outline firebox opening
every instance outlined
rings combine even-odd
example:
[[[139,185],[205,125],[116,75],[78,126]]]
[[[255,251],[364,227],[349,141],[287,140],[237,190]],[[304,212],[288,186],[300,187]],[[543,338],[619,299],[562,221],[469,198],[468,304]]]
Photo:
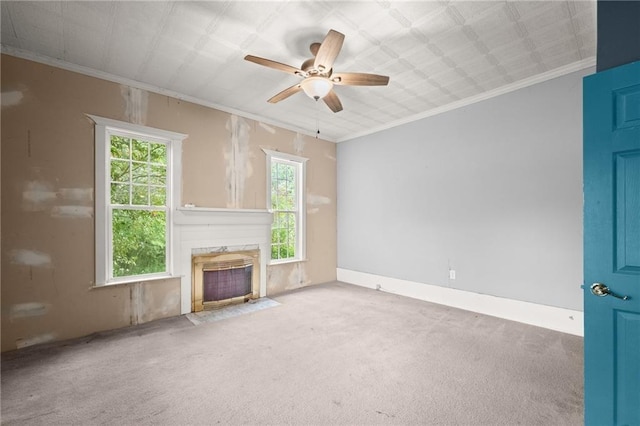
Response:
[[[259,297],[259,250],[224,253],[213,253],[193,256],[192,292],[193,296],[192,307],[192,312],[220,308],[231,304],[242,303]]]

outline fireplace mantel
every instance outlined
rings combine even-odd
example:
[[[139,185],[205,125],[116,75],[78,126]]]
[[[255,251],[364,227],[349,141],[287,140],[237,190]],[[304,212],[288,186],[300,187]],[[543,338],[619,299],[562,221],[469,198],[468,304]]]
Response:
[[[255,209],[231,209],[215,208],[193,207],[182,207],[176,209],[174,220],[174,224],[181,225],[196,225],[200,224],[213,225],[217,225],[268,224],[270,227],[272,220],[272,213],[267,210]]]
[[[272,213],[267,210],[249,209],[231,209],[192,207],[183,207],[175,209],[173,217],[174,229],[174,271],[181,279],[181,314],[191,313],[191,298],[192,254],[210,251],[224,251],[241,250],[248,247],[257,247],[260,251],[260,297],[266,296],[266,266],[269,260]]]

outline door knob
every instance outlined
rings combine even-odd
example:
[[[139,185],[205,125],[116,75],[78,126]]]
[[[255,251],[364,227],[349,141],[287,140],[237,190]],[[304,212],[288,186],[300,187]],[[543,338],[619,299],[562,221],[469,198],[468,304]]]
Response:
[[[601,283],[593,283],[591,287],[590,288],[592,293],[597,296],[603,297],[609,295],[622,300],[627,300],[630,298],[627,296],[621,296],[611,292],[607,286]]]

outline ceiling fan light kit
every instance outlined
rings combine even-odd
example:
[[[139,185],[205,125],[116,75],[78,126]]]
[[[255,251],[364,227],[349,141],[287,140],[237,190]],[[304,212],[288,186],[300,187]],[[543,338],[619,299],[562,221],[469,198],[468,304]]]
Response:
[[[322,99],[333,89],[333,82],[325,77],[315,76],[311,76],[304,79],[300,84],[302,88],[306,95],[315,100]]]
[[[368,86],[379,86],[388,85],[389,77],[375,74],[357,73],[333,73],[333,64],[341,49],[344,39],[344,35],[334,30],[330,30],[322,43],[312,43],[310,49],[314,57],[304,61],[300,68],[295,67],[267,59],[251,55],[245,56],[245,60],[264,66],[291,74],[303,79],[301,82],[285,89],[268,100],[269,103],[276,103],[298,92],[302,91],[311,98],[317,100],[322,99],[333,112],[338,112],[344,109],[333,87],[335,85]]]

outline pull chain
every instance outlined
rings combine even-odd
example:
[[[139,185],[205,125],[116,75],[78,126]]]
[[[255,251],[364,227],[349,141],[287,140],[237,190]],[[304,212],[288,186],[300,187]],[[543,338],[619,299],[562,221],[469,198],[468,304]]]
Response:
[[[319,123],[319,113],[318,98],[316,98],[316,138],[317,140],[320,134]]]

